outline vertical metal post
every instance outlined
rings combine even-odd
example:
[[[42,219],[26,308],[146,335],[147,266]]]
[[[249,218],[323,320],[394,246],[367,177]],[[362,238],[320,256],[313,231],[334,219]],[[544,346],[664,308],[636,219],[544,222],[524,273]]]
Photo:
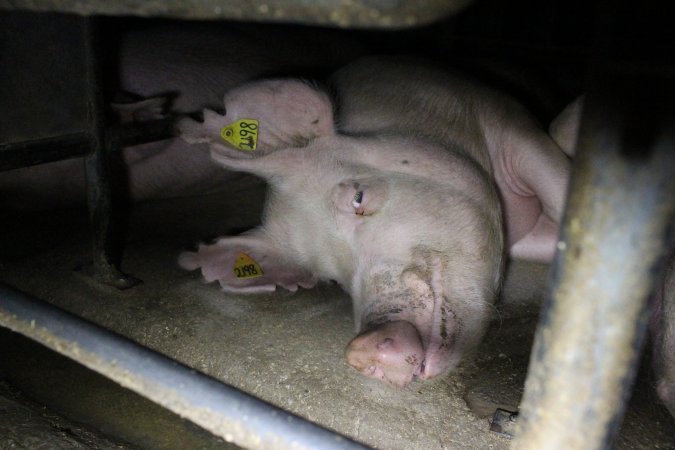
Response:
[[[566,215],[551,276],[552,286],[541,316],[532,354],[514,449],[609,449],[616,435],[634,379],[638,358],[646,329],[647,301],[667,248],[667,237],[675,209],[675,82],[658,71],[646,73],[633,64],[606,65],[595,74],[585,104]]]
[[[85,170],[87,186],[87,201],[92,229],[93,251],[93,259],[91,264],[83,269],[85,273],[100,282],[124,289],[136,284],[140,281],[122,273],[117,268],[120,258],[115,240],[116,234],[112,203],[112,192],[110,180],[109,160],[111,139],[108,139],[105,116],[101,67],[98,57],[100,49],[100,37],[95,18],[88,17],[81,19],[85,22],[83,27],[85,54],[88,121],[92,144],[91,152],[85,159]]]

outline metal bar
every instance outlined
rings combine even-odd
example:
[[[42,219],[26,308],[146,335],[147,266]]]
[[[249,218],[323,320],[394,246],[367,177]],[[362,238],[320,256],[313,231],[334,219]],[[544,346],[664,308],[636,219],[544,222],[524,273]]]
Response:
[[[103,84],[100,64],[97,53],[100,46],[96,18],[83,18],[83,34],[85,58],[87,105],[89,127],[92,143],[91,153],[85,158],[85,173],[87,189],[87,200],[93,235],[92,264],[83,268],[83,272],[100,282],[124,289],[135,285],[140,281],[124,274],[117,268],[121,258],[120,246],[116,241],[115,217],[113,216],[112,193],[110,178],[109,160],[112,144],[107,132],[102,88]]]
[[[168,139],[175,137],[174,126],[176,118],[172,116],[166,119],[155,120],[144,122],[136,122],[115,126],[110,129],[111,151],[115,151],[124,147],[136,145]]]
[[[91,136],[85,133],[75,133],[55,137],[14,143],[0,144],[0,171],[4,171],[57,161],[85,156],[90,153],[93,146]],[[136,145],[172,138],[174,118],[120,125],[110,128],[110,139],[112,143],[108,151],[114,152],[126,146]]]
[[[10,170],[45,163],[84,156],[91,150],[91,140],[88,134],[82,133],[76,133],[52,138],[41,139],[0,145],[0,171]]]
[[[635,375],[648,317],[647,301],[667,248],[667,234],[675,212],[675,106],[674,82],[660,71],[647,72],[635,65],[613,64],[600,68],[592,79],[584,110],[566,215],[551,274],[552,285],[540,319],[533,349],[514,449],[609,449],[616,436]]]
[[[330,431],[187,367],[116,334],[40,300],[0,284],[0,324],[42,344],[109,378],[204,428],[214,434],[245,448],[258,449],[336,449],[367,449],[362,445]]]
[[[156,17],[171,17],[187,19],[208,19],[277,22],[292,22],[350,27],[368,27],[399,28],[423,25],[442,19],[461,10],[473,0],[354,0],[325,0],[308,2],[307,0],[249,0],[243,2],[239,0],[178,0],[161,2],[141,0],[112,1],[106,0],[90,0],[85,2],[78,0],[0,0],[0,9],[26,9],[36,11],[56,11],[87,15],[93,14]]]

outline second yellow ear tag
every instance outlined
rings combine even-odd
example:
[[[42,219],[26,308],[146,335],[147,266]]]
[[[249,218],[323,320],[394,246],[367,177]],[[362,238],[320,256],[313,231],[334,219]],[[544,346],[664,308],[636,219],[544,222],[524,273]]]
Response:
[[[256,150],[257,145],[259,124],[258,120],[252,119],[240,119],[222,128],[220,134],[223,139],[238,149],[245,151],[252,151]]]
[[[237,256],[234,263],[233,268],[236,278],[253,278],[258,277],[263,275],[263,272],[260,266],[248,255],[240,251]]]

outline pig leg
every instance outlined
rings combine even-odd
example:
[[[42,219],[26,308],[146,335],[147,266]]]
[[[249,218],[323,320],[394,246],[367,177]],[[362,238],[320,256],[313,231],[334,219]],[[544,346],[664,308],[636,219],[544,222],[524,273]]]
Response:
[[[673,251],[663,280],[657,287],[655,294],[655,309],[652,319],[652,328],[654,340],[654,362],[657,378],[656,390],[659,396],[671,413],[675,418],[675,251]]]
[[[552,260],[557,239],[558,227],[562,217],[570,172],[570,162],[558,146],[544,133],[537,129],[531,128],[513,134],[505,139],[504,146],[496,160],[495,176],[504,205],[508,245],[511,257],[546,262]]]
[[[580,125],[584,96],[582,95],[567,106],[551,123],[549,127],[549,134],[558,145],[568,156],[573,157],[575,153],[575,149]]]

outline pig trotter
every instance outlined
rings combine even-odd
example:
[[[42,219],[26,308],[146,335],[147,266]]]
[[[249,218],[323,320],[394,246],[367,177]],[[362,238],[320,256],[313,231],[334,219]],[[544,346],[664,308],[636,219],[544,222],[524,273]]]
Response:
[[[424,349],[418,332],[414,325],[406,321],[396,321],[386,323],[362,333],[351,341],[346,350],[347,363],[367,377],[378,379],[397,387],[403,388],[411,382],[414,376],[419,375],[424,369]]]

